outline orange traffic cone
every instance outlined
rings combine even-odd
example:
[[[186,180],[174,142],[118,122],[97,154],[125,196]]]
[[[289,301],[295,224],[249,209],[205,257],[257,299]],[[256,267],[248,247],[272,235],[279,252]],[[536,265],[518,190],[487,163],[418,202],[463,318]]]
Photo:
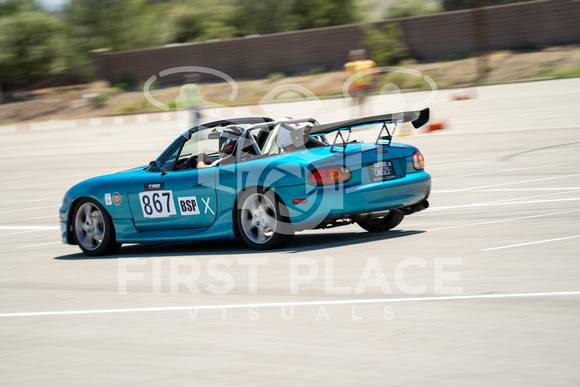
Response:
[[[463,94],[453,94],[452,96],[451,94],[451,99],[455,101],[466,100],[468,100],[472,98],[468,96]]]
[[[430,133],[442,130],[446,128],[447,127],[447,123],[446,120],[441,120],[439,121],[438,121],[431,123],[428,124],[426,133]]]
[[[473,99],[477,97],[477,90],[474,88],[470,88],[467,90],[463,89],[459,92],[461,93],[450,94],[450,99],[456,101]]]

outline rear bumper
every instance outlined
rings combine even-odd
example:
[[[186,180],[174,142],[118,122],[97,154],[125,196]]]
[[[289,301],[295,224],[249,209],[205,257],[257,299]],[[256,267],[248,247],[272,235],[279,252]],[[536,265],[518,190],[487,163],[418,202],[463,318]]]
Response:
[[[277,192],[288,207],[290,218],[296,229],[301,230],[315,227],[325,220],[338,217],[347,217],[372,212],[378,212],[412,205],[420,202],[428,198],[431,188],[431,176],[427,173],[422,171],[409,174],[403,178],[394,180],[349,187],[337,186],[313,187],[308,185],[297,187],[282,187]],[[293,204],[294,199],[307,199],[307,203]]]

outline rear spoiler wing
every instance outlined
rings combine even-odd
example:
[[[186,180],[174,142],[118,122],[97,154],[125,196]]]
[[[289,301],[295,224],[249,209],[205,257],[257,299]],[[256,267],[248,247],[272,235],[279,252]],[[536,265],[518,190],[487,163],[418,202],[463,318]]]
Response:
[[[373,116],[347,120],[333,123],[311,126],[309,134],[311,136],[318,136],[330,133],[339,130],[349,130],[355,127],[375,124],[400,123],[411,122],[415,130],[428,122],[430,114],[429,108],[424,109],[419,111],[411,111]]]
[[[308,137],[313,137],[322,136],[337,131],[337,134],[331,148],[333,152],[339,139],[344,143],[343,150],[345,150],[352,128],[361,126],[377,124],[383,124],[378,136],[376,143],[378,145],[385,145],[389,146],[394,134],[394,129],[392,135],[386,125],[392,122],[396,128],[399,123],[411,122],[414,128],[416,129],[424,125],[429,121],[430,113],[429,107],[419,111],[411,111],[373,116],[320,125],[308,125],[300,129],[291,132],[291,137],[295,146],[299,147],[308,141]],[[345,140],[342,134],[344,130],[348,131],[349,137]],[[386,135],[382,136],[385,131]]]

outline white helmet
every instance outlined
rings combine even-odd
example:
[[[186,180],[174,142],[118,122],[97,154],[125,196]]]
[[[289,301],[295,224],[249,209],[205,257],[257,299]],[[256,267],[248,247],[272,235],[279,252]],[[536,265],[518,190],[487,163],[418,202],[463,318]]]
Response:
[[[293,144],[291,136],[291,131],[284,127],[280,127],[276,139],[276,143],[279,148],[285,148]],[[279,119],[278,121],[285,121],[294,119],[294,117],[288,116]],[[288,124],[292,127],[296,126],[294,130],[302,127],[302,125],[298,123]]]

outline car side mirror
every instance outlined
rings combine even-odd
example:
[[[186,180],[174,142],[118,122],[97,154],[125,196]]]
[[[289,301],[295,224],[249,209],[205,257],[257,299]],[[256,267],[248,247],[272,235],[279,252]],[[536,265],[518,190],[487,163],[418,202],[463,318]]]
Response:
[[[153,170],[159,170],[161,166],[161,163],[157,160],[152,160],[154,161],[150,161],[149,166],[150,169]]]

